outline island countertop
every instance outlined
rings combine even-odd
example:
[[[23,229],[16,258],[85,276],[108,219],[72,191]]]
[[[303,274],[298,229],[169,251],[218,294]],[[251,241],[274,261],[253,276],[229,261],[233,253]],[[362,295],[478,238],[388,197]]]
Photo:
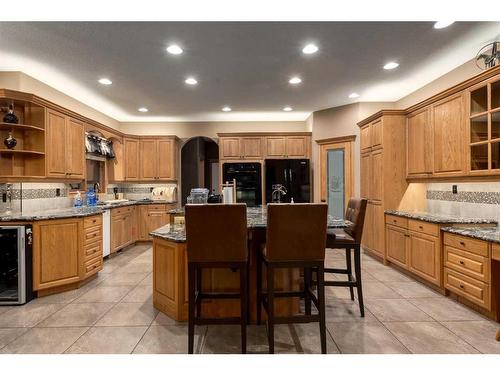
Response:
[[[186,242],[185,227],[183,224],[174,224],[172,225],[168,224],[149,233],[151,236],[175,242]],[[252,229],[267,228],[267,208],[264,206],[259,206],[257,207],[247,207],[247,228]],[[331,229],[336,228],[344,228],[351,222],[341,219],[335,218],[329,215],[327,223],[327,227]],[[182,213],[182,209],[176,209],[174,213]]]

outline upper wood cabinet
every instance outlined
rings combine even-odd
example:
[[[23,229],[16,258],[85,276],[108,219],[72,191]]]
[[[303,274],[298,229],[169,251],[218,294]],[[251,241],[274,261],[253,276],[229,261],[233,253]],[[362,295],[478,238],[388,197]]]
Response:
[[[270,136],[266,137],[266,142],[265,151],[266,158],[310,158],[310,147],[311,137],[302,135],[289,135],[287,136]]]
[[[115,158],[107,160],[108,179],[112,182],[119,182],[124,181],[125,177],[125,169],[124,164],[125,166],[124,147],[123,138],[113,138],[113,150],[115,154]]]
[[[85,175],[85,135],[84,124],[79,121],[52,110],[47,110],[47,117],[46,152],[46,175],[50,177],[70,179],[83,179]]]
[[[371,129],[370,124],[367,124],[360,128],[360,143],[361,151],[363,152],[372,150],[371,149]]]
[[[146,139],[140,139],[140,180],[160,180],[165,181],[174,180],[176,177],[175,171],[176,164],[175,143],[174,139],[169,138],[164,139],[160,138]]]
[[[124,168],[124,180],[133,181],[139,180],[139,162],[140,158],[139,151],[139,143],[138,139],[124,138],[124,161],[125,159]]]
[[[220,155],[221,159],[263,159],[263,146],[262,137],[257,137],[249,136],[247,137],[222,137],[220,140]]]
[[[378,118],[372,122],[361,127],[360,130],[360,135],[361,139],[360,142],[361,152],[365,152],[380,148],[383,146],[383,127],[382,118]]]
[[[433,163],[434,173],[442,176],[456,175],[465,173],[465,155],[466,151],[465,144],[464,93],[459,93],[431,105],[431,111],[433,131]]]
[[[432,126],[430,116],[430,107],[426,107],[423,109],[407,115],[407,133],[407,178],[418,177],[426,177],[432,174],[432,161],[433,157],[432,138]]]
[[[242,159],[253,160],[251,159],[260,160],[267,158],[299,158],[301,159],[310,157],[311,140],[310,133],[256,133],[236,134],[220,133],[219,151],[220,159],[231,160]]]

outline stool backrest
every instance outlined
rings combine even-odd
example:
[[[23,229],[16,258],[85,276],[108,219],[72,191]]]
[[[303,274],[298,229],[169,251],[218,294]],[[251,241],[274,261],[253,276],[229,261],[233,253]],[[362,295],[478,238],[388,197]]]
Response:
[[[345,219],[350,221],[352,223],[347,227],[343,230],[350,235],[354,239],[356,243],[360,243],[362,236],[367,204],[367,199],[361,198],[349,198],[348,206],[346,210]]]
[[[297,204],[268,204],[267,213],[267,224],[266,257],[272,261],[309,261],[324,260],[325,256],[326,231],[327,227],[327,212],[328,206],[325,204]]]
[[[186,205],[185,210],[186,241],[188,262],[231,262],[248,261],[247,232],[246,204],[238,204],[216,204]]]

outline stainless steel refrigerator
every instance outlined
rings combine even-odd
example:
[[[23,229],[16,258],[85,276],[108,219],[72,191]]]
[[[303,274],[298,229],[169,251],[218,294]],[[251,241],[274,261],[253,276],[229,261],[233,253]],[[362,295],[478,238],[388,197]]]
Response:
[[[265,171],[266,203],[272,203],[272,197],[273,185],[280,184],[286,188],[287,194],[281,197],[281,202],[290,202],[292,198],[295,203],[307,203],[311,201],[310,180],[310,165],[308,159],[265,159]]]

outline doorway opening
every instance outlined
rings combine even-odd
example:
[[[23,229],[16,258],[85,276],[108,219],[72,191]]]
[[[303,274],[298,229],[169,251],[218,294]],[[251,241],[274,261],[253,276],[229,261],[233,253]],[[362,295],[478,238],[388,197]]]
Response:
[[[192,188],[207,188],[211,194],[220,194],[220,185],[219,151],[219,147],[217,143],[211,139],[206,137],[195,137],[190,139],[182,146],[181,153],[181,193],[182,205],[185,204]]]
[[[353,156],[355,135],[343,137],[333,138],[317,141],[320,148],[319,156],[320,160],[320,200],[328,204],[328,214],[337,218],[344,218],[345,212],[349,199],[353,196],[354,184]]]

